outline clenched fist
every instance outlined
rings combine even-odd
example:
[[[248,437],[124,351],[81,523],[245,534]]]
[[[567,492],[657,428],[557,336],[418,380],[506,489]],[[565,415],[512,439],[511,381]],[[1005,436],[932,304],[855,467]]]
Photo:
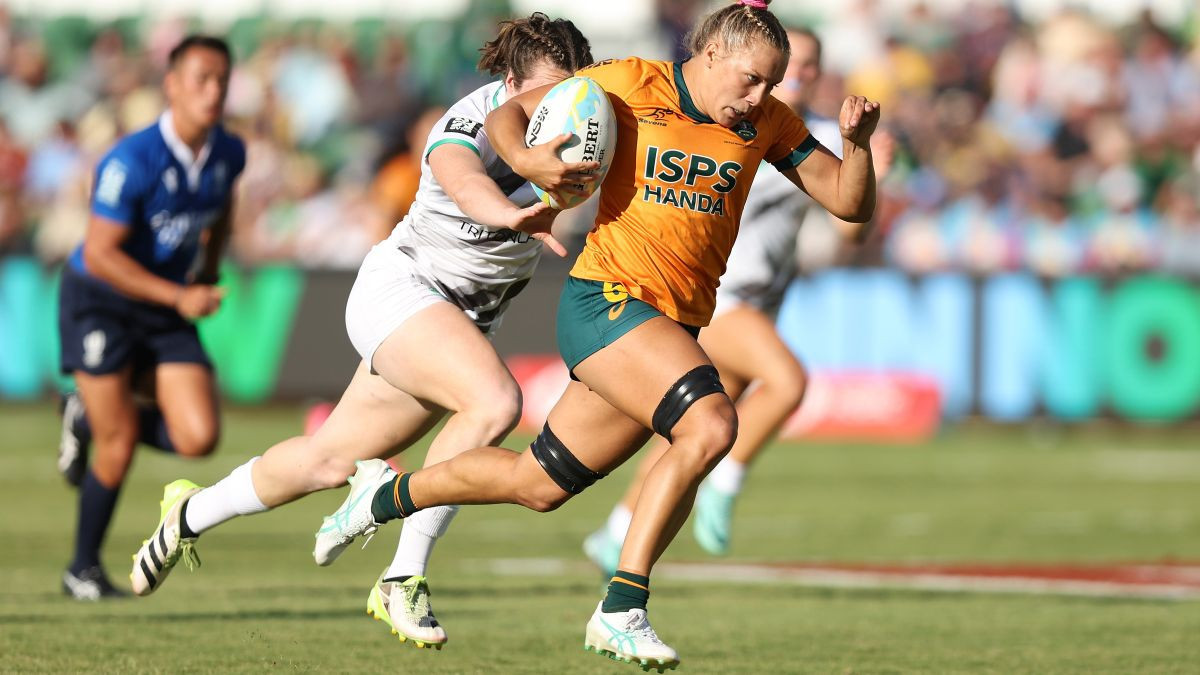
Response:
[[[844,102],[839,115],[839,126],[842,137],[858,145],[865,145],[875,130],[880,118],[880,105],[861,96],[848,96]]]

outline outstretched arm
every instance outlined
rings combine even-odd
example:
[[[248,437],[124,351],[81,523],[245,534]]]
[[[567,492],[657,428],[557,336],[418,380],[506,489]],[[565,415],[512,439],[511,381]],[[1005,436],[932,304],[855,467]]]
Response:
[[[879,105],[862,97],[850,96],[844,103],[838,120],[843,139],[843,157],[840,161],[826,149],[819,147],[797,166],[783,172],[791,181],[809,194],[823,207],[836,217],[852,223],[867,223],[874,212],[876,197],[876,183],[870,141],[879,119]]]

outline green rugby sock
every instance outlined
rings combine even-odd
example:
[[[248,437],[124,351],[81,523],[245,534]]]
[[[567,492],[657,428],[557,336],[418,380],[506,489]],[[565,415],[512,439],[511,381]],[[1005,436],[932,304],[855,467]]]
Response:
[[[645,610],[649,595],[649,577],[618,570],[609,583],[607,593],[602,604],[602,611],[607,613],[625,611],[637,608]]]
[[[408,484],[412,474],[407,472],[400,474],[395,478],[379,488],[373,497],[372,506],[372,515],[376,522],[380,524],[396,519],[408,517],[417,511],[409,493]]]

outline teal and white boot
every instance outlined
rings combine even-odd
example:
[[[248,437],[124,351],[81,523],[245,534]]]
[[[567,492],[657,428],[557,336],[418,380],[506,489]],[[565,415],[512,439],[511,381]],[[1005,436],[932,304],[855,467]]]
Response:
[[[608,613],[602,612],[602,601],[597,607],[586,627],[584,648],[615,660],[634,664],[646,671],[654,669],[661,673],[669,669],[674,670],[680,663],[677,652],[660,640],[648,621],[646,609],[633,609],[625,611]]]
[[[733,512],[736,495],[723,492],[714,488],[707,481],[701,484],[694,507],[693,532],[698,543],[707,553],[718,556],[727,554],[729,550]]]
[[[323,566],[330,565],[358,536],[373,535],[379,526],[372,513],[372,502],[377,489],[397,476],[384,460],[373,459],[356,462],[357,472],[348,479],[350,487],[349,494],[336,512],[324,518],[321,527],[317,533],[313,554],[317,564]]]
[[[591,562],[600,570],[606,581],[614,575],[619,564],[620,555],[623,542],[615,540],[603,527],[588,536],[583,543],[583,550]]]

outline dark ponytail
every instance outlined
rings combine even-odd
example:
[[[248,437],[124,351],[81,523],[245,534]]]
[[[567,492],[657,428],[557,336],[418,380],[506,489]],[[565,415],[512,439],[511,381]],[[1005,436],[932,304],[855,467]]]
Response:
[[[551,20],[547,15],[537,12],[526,18],[505,21],[500,24],[498,37],[482,46],[478,69],[494,75],[512,71],[518,87],[539,63],[546,62],[569,73],[573,73],[593,62],[589,42],[570,20],[562,19]]]

